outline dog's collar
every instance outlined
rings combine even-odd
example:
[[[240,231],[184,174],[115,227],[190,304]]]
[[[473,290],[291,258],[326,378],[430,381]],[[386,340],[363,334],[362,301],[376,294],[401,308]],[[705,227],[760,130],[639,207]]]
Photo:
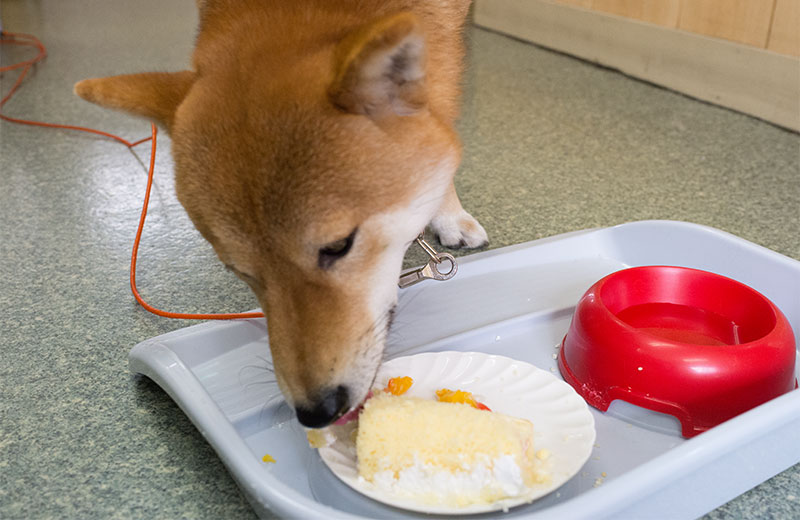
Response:
[[[400,288],[406,288],[422,281],[430,279],[440,281],[449,280],[457,273],[458,267],[456,260],[451,254],[437,252],[429,243],[424,240],[424,231],[414,240],[424,251],[431,258],[426,264],[420,267],[407,270],[401,273],[398,284]],[[444,273],[438,269],[444,261],[450,262],[450,269]]]

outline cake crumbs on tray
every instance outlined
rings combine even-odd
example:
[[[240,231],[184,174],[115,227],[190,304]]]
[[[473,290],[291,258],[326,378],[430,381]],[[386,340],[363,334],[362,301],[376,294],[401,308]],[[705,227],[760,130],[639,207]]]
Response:
[[[593,485],[594,488],[598,487],[603,484],[606,477],[607,477],[607,473],[605,472],[601,472],[601,476],[595,479],[595,481]]]
[[[535,456],[540,460],[545,460],[549,458],[551,454],[550,450],[546,449],[547,448],[542,448],[535,453]]]

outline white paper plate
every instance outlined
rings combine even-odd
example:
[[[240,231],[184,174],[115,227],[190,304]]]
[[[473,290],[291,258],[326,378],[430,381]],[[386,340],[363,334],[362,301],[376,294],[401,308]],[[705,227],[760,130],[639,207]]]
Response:
[[[415,380],[407,395],[432,399],[436,390],[444,387],[469,391],[494,411],[530,420],[534,426],[534,449],[548,449],[551,454],[546,463],[551,477],[550,482],[536,486],[526,495],[493,503],[458,507],[417,502],[377,489],[368,482],[359,482],[356,464],[355,447],[349,435],[343,434],[331,445],[318,451],[321,458],[334,474],[353,489],[377,501],[403,509],[426,513],[449,514],[470,514],[501,510],[532,501],[557,489],[577,473],[590,456],[595,440],[594,420],[585,402],[570,386],[553,375],[530,364],[505,357],[475,352],[452,352],[426,353],[393,359],[384,364],[377,374],[375,387],[384,387],[390,377],[409,376]]]

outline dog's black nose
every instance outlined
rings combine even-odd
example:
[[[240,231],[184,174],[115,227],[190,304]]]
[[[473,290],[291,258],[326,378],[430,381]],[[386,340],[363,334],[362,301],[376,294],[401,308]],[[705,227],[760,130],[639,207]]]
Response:
[[[296,407],[296,411],[299,422],[307,427],[314,428],[320,428],[328,425],[343,415],[347,410],[349,406],[349,395],[346,387],[341,386],[321,392],[321,397],[317,400],[311,403],[312,407],[310,408],[300,406]]]

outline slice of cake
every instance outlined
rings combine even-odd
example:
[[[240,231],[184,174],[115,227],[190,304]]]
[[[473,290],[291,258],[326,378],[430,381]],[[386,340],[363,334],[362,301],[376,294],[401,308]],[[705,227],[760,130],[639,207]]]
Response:
[[[467,404],[459,404],[379,393],[366,402],[360,415],[356,443],[359,476],[384,491],[432,504],[455,506],[492,503],[499,500],[524,495],[534,484],[548,481],[548,476],[538,469],[533,446],[533,426],[529,421],[475,408]]]

